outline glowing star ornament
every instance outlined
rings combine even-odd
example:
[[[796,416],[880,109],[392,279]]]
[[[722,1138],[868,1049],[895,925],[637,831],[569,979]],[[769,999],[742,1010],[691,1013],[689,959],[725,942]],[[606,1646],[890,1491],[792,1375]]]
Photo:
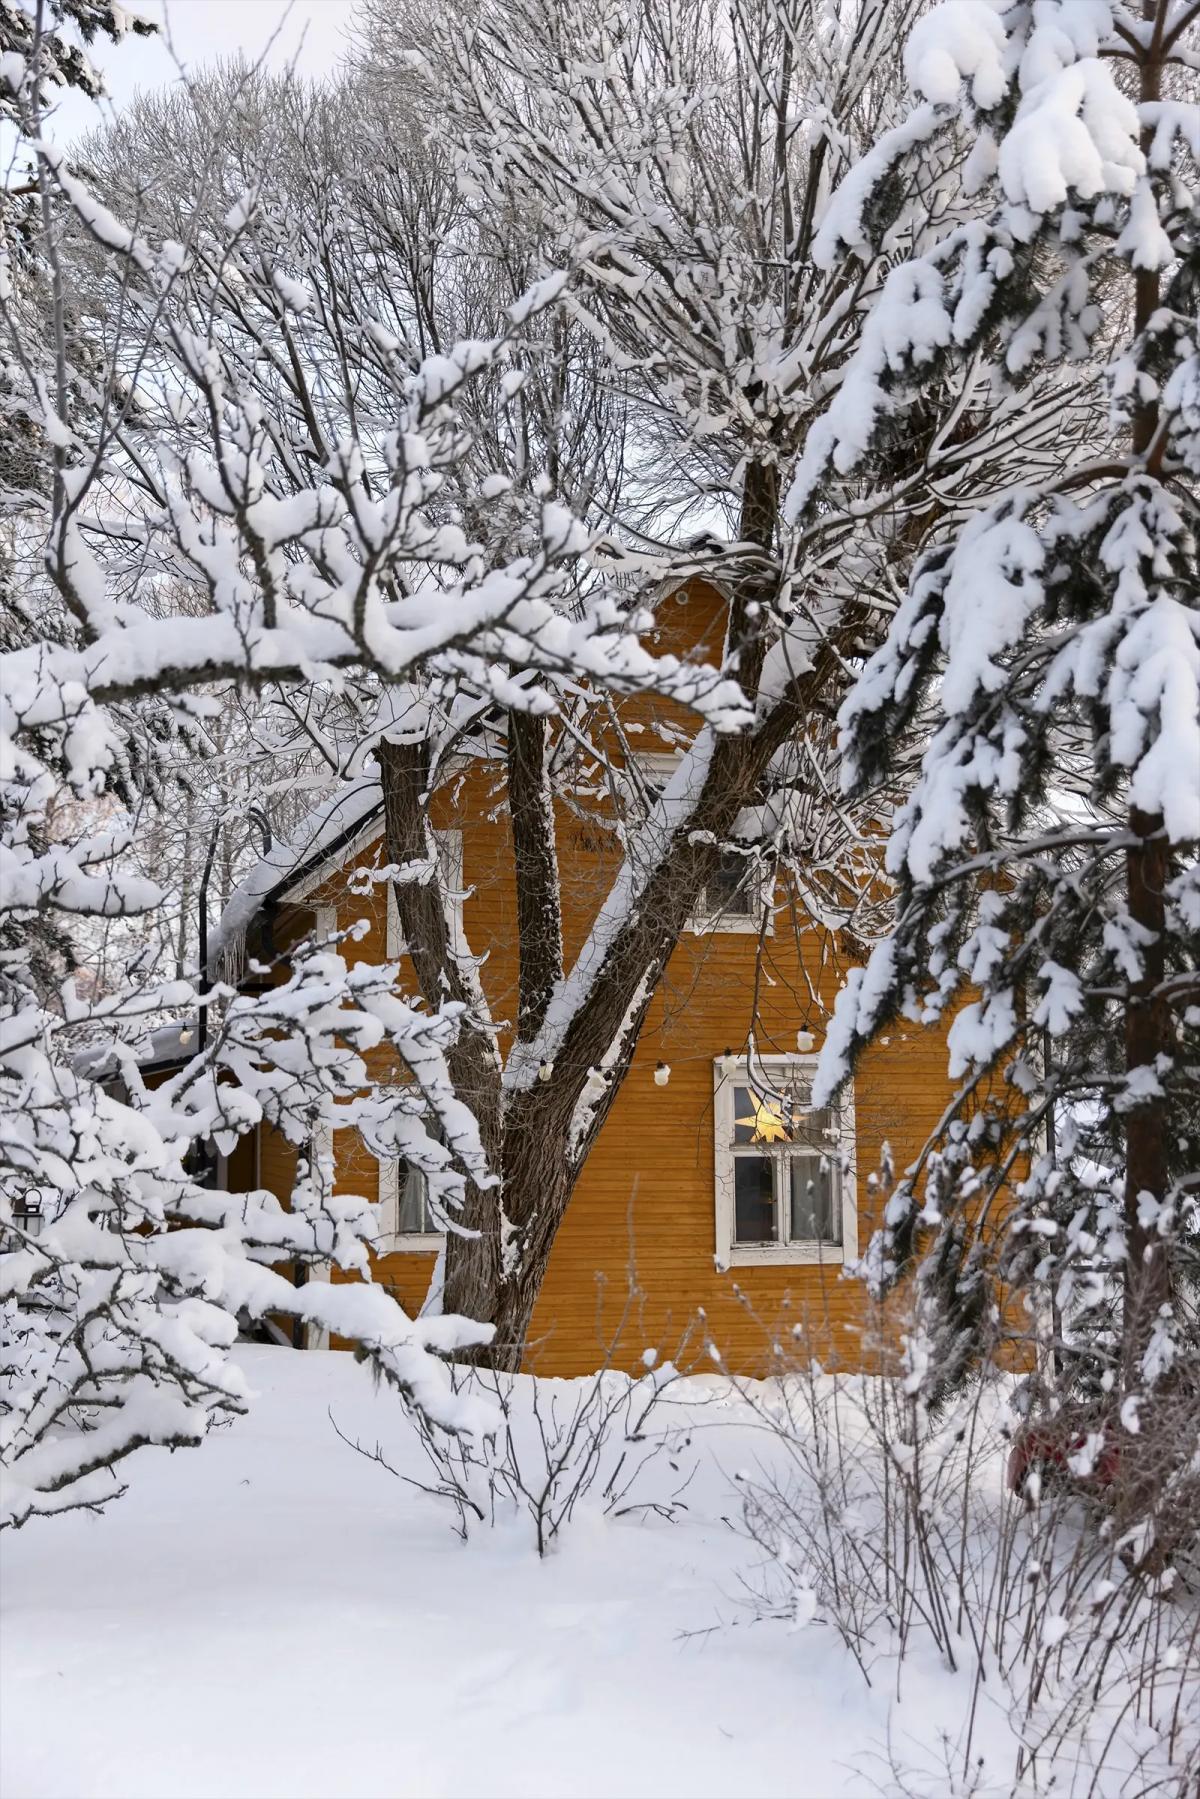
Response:
[[[750,1098],[754,1111],[752,1116],[735,1118],[735,1124],[752,1127],[752,1142],[768,1144],[790,1141],[791,1134],[781,1111],[767,1101],[751,1091]]]

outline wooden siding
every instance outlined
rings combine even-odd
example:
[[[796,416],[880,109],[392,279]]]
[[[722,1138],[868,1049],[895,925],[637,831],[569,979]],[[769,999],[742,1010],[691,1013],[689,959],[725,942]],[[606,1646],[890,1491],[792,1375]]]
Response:
[[[866,1321],[862,1289],[833,1266],[737,1266],[722,1274],[715,1266],[713,1058],[744,1048],[752,1022],[760,1054],[794,1054],[798,1029],[809,1029],[819,1042],[838,982],[827,936],[797,927],[784,909],[761,948],[755,935],[735,932],[688,933],[678,947],[647,1018],[630,1072],[588,1160],[558,1237],[533,1321],[526,1366],[562,1376],[591,1371],[611,1356],[616,1365],[634,1369],[648,1346],[669,1357],[688,1339],[691,1359],[703,1354],[708,1334],[735,1372],[762,1373],[782,1332],[808,1324],[818,1352],[845,1365],[861,1365]],[[484,768],[469,770],[436,799],[435,823],[463,832],[466,936],[474,954],[487,953],[481,976],[496,1018],[511,1021],[516,1010],[515,901],[510,843],[502,790]],[[898,1168],[912,1159],[942,1111],[947,1095],[944,1035],[910,1027],[897,1031],[865,1056],[855,1086],[858,1243],[862,1251],[875,1221],[868,1178],[880,1165],[882,1143],[890,1141]],[[568,967],[619,865],[615,838],[585,826],[561,804],[557,821]],[[368,962],[386,960],[385,889],[364,900],[347,893],[345,873],[332,875],[306,904],[335,907],[342,927],[365,917],[370,928],[348,954]],[[410,1311],[419,1309],[429,1287],[432,1256],[397,1252],[379,1260],[375,1273]],[[676,605],[655,647],[674,648],[715,636],[721,602],[708,591],[693,608]],[[338,1189],[378,1196],[377,1167],[360,1144],[338,1134]],[[657,726],[684,723],[689,716],[676,706],[641,697],[622,708],[625,723],[642,724],[638,747],[663,749]],[[263,1183],[285,1192],[291,1152],[268,1141],[262,1155]],[[652,1075],[660,1059],[672,1067],[668,1086],[656,1086]],[[277,940],[288,941],[286,914]]]

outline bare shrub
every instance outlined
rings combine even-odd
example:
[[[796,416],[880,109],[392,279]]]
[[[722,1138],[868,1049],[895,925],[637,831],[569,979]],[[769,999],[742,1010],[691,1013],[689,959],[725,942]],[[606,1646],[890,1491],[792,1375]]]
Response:
[[[531,1523],[537,1555],[546,1556],[584,1501],[611,1518],[652,1515],[671,1522],[687,1509],[685,1495],[696,1471],[690,1427],[671,1420],[659,1407],[680,1374],[690,1334],[685,1332],[672,1359],[661,1360],[653,1348],[643,1352],[644,1374],[634,1377],[615,1367],[620,1345],[636,1313],[639,1295],[633,1285],[598,1372],[584,1379],[552,1379],[457,1363],[450,1370],[451,1389],[459,1398],[483,1397],[500,1422],[488,1438],[456,1437],[413,1414],[411,1419],[425,1462],[425,1475],[404,1471],[388,1458],[378,1441],[371,1449],[333,1425],[341,1440],[397,1478],[449,1506],[457,1533],[465,1543],[475,1528],[491,1528],[524,1516]]]
[[[1200,1514],[1200,1399],[1194,1383],[1179,1378],[1123,1425],[1099,1412],[1047,1411],[1034,1426],[1021,1414],[1022,1382],[992,1368],[938,1411],[926,1406],[911,1336],[900,1358],[881,1346],[905,1341],[902,1332],[879,1331],[879,1375],[829,1373],[799,1353],[769,1382],[739,1382],[742,1395],[768,1433],[754,1467],[739,1472],[743,1527],[765,1554],[755,1601],[762,1614],[834,1626],[870,1685],[890,1679],[901,1692],[907,1663],[929,1649],[969,1684],[962,1735],[923,1770],[891,1750],[888,1792],[982,1792],[983,1712],[1003,1707],[1013,1744],[1010,1787],[997,1788],[991,1766],[985,1789],[1089,1795],[1194,1792],[1200,1771],[1200,1608],[1197,1604],[1196,1521]]]

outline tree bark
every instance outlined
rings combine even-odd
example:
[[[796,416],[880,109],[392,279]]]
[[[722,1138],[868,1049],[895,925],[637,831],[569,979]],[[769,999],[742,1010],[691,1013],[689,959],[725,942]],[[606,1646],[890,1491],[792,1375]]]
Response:
[[[1170,1268],[1164,1240],[1140,1221],[1142,1195],[1147,1195],[1161,1206],[1168,1188],[1167,1134],[1170,1122],[1165,1098],[1151,1097],[1127,1113],[1125,1210],[1126,1254],[1123,1337],[1126,1383],[1141,1385],[1140,1362],[1160,1307],[1171,1298]],[[1130,987],[1126,1008],[1124,1040],[1126,1070],[1155,1069],[1159,1056],[1169,1057],[1175,1045],[1171,1009],[1161,990],[1166,971],[1164,890],[1169,872],[1168,844],[1161,817],[1147,815],[1134,808],[1129,817],[1135,841],[1125,855],[1129,916],[1150,935],[1142,952],[1142,978]]]
[[[561,902],[555,844],[554,810],[547,783],[548,730],[546,716],[512,710],[508,716],[507,757],[508,808],[512,834],[517,905],[519,980],[517,1031],[519,1041],[531,1041],[542,1025],[554,986],[563,973]]]
[[[383,740],[378,748],[384,804],[385,840],[389,862],[402,865],[433,859],[436,873],[428,882],[396,881],[394,892],[406,949],[423,996],[431,1006],[459,1000],[467,1009],[457,1040],[447,1053],[448,1070],[456,1091],[472,1108],[490,1168],[497,1171],[501,1161],[500,1065],[494,1042],[479,1011],[479,996],[466,977],[450,939],[443,877],[436,865],[436,847],[428,822],[427,794],[431,775],[426,741],[393,743]],[[501,1278],[500,1190],[482,1187],[468,1177],[460,1221],[474,1237],[448,1236],[443,1302],[446,1309],[485,1322],[491,1321]]]

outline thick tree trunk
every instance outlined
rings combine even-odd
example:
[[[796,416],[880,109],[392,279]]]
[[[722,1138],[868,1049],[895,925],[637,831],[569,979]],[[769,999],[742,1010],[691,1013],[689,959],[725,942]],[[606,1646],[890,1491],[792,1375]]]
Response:
[[[494,1043],[477,1018],[478,996],[468,984],[450,941],[441,875],[434,881],[397,883],[394,890],[404,941],[422,994],[432,1007],[448,999],[467,1006],[463,1028],[446,1057],[455,1092],[469,1104],[477,1120],[481,1142],[491,1168],[499,1169],[501,1157],[500,1070]],[[491,1320],[501,1279],[500,1197],[497,1188],[482,1188],[468,1179],[460,1220],[476,1236],[448,1238],[443,1300],[445,1309],[485,1322]],[[427,822],[428,748],[424,742],[382,743],[378,751],[384,802],[385,838],[389,861],[402,866],[427,860],[434,850]]]
[[[511,710],[508,716],[507,776],[509,817],[513,843],[519,953],[518,1039],[529,1042],[541,1027],[556,983],[561,976],[563,952],[560,893],[555,840],[554,810],[547,779],[548,733],[546,716]]]
[[[555,1237],[571,1198],[580,1171],[569,1155],[570,1116],[564,1116],[565,1107],[534,1093],[512,1096],[506,1115],[501,1160],[506,1213],[511,1221],[510,1252],[490,1317],[497,1330],[489,1357],[491,1367],[518,1372],[524,1357],[533,1310],[542,1287]]]

